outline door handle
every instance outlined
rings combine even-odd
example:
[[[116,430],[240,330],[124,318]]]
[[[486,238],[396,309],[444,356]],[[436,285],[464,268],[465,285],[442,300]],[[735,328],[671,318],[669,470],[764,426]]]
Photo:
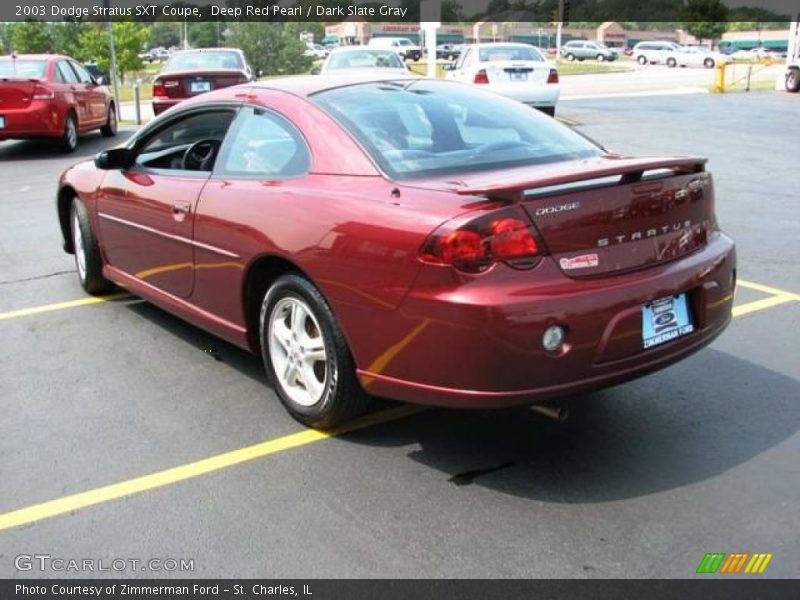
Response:
[[[186,202],[175,202],[172,206],[172,210],[174,218],[181,222],[190,211],[191,207],[190,203]]]

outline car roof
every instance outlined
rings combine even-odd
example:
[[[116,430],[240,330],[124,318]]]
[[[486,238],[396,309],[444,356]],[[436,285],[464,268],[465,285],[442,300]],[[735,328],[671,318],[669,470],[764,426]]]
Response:
[[[349,52],[362,51],[389,53],[394,52],[390,49],[384,48],[380,48],[365,46],[357,45],[359,46],[342,46],[335,48],[331,51],[331,54],[341,54]]]
[[[181,50],[173,52],[172,56],[183,54],[197,53],[218,52],[231,52],[242,53],[241,49],[235,48],[218,47],[220,48],[198,48]]]
[[[75,60],[68,56],[59,54],[43,54],[16,54],[0,55],[0,59],[9,59],[13,58],[20,59],[47,60],[55,60],[66,59]]]
[[[299,96],[305,97],[331,89],[354,86],[361,84],[388,82],[419,82],[422,78],[413,76],[383,75],[376,74],[372,75],[362,73],[358,74],[348,74],[333,76],[324,76],[314,75],[291,77],[252,83],[254,89],[275,90],[284,91]]]

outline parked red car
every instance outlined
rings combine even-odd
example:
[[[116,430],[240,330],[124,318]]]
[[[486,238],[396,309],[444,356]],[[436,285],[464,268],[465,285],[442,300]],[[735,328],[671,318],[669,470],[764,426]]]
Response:
[[[260,354],[280,399],[298,420],[313,427],[333,427],[363,410],[370,394],[416,403],[462,407],[497,407],[530,403],[624,381],[664,367],[692,354],[718,336],[730,321],[736,274],[735,244],[716,225],[712,179],[700,157],[632,158],[611,154],[556,121],[511,100],[458,83],[412,78],[384,80],[302,77],[221,90],[187,102],[150,123],[122,146],[71,168],[61,177],[57,201],[65,251],[75,253],[80,282],[89,293],[105,293],[112,282],[239,346]]]
[[[99,85],[83,66],[67,56],[49,55],[13,55],[0,57],[0,141],[11,139],[50,138],[59,140],[64,150],[70,152],[76,149],[79,135],[98,128],[104,136],[114,136],[117,131],[117,118],[112,94],[105,85]]]
[[[161,71],[153,81],[153,112],[157,115],[184,100],[203,93],[247,82],[253,81],[255,77],[241,50],[228,48],[208,48],[176,52],[172,54]]]

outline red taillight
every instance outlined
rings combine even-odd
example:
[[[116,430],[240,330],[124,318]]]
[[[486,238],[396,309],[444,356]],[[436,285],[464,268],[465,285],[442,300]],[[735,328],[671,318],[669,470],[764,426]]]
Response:
[[[491,226],[492,236],[490,242],[491,252],[496,259],[503,260],[511,260],[523,257],[534,256],[538,255],[538,245],[529,224],[519,219],[513,218],[506,218],[494,222]]]
[[[53,90],[41,84],[37,84],[34,88],[32,98],[35,100],[50,100],[54,98],[55,94]]]
[[[420,260],[429,264],[448,265],[469,273],[478,273],[488,270],[495,262],[503,262],[515,268],[526,269],[535,266],[543,254],[532,225],[516,207],[498,212],[493,212],[474,219],[447,223],[435,231],[426,241],[420,251]]]
[[[558,73],[555,69],[551,69],[548,76],[547,83],[548,84],[554,84],[559,83],[559,78]]]
[[[485,69],[481,69],[475,74],[473,84],[489,84],[489,79]]]
[[[155,82],[153,85],[153,93],[152,91],[154,97],[166,97],[167,93],[163,83],[161,82]]]

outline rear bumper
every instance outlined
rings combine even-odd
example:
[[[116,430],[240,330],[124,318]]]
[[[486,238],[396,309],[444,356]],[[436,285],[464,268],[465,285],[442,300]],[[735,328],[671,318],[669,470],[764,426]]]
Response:
[[[21,109],[4,109],[0,104],[0,116],[4,117],[5,122],[4,127],[0,129],[0,140],[11,139],[18,139],[42,137],[61,137],[63,130],[63,118],[57,109],[48,102],[34,102],[29,107]]]
[[[568,394],[605,387],[659,370],[696,352],[719,335],[730,322],[735,282],[736,255],[733,241],[720,232],[711,236],[705,248],[688,256],[656,268],[603,279],[575,280],[565,277],[550,258],[543,260],[521,285],[519,274],[501,265],[469,282],[453,281],[443,286],[442,275],[424,267],[396,318],[405,320],[405,335],[358,372],[362,385],[372,394],[415,403],[466,408],[502,407],[536,402]],[[641,305],[677,293],[688,293],[695,332],[644,351],[641,340]],[[545,328],[558,323],[567,329],[565,349],[557,354],[546,353],[540,344]],[[387,330],[399,331],[397,324],[387,324]]]
[[[536,85],[527,85],[523,83],[517,83],[515,84],[489,84],[489,86],[481,86],[493,92],[525,104],[536,107],[554,107],[556,104],[560,95],[560,85],[556,84]]]
[[[156,116],[178,104],[185,99],[158,99],[154,98],[152,101],[152,105],[153,111]]]

